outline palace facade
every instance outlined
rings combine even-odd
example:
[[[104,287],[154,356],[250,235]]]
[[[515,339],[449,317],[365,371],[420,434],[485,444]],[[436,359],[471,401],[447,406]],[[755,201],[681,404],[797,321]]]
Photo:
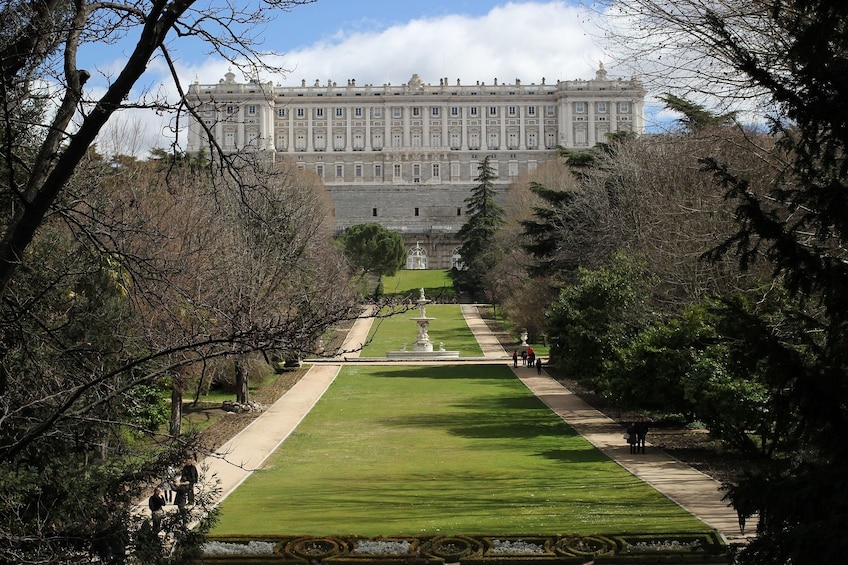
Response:
[[[557,146],[578,150],[592,147],[609,133],[620,131],[644,132],[644,88],[638,80],[609,80],[602,64],[593,79],[524,84],[520,82],[465,85],[442,78],[437,85],[424,84],[416,73],[405,85],[357,85],[353,79],[340,86],[333,82],[287,87],[253,81],[239,83],[232,71],[214,85],[192,84],[186,97],[203,123],[193,120],[189,127],[188,152],[209,151],[208,134],[226,151],[261,151],[277,161],[289,160],[321,177],[335,204],[335,225],[340,232],[352,225],[374,221],[403,235],[409,250],[408,268],[449,268],[460,261],[456,234],[465,221],[465,204],[478,174],[478,163],[487,155],[498,175],[495,188],[502,195],[512,181],[558,153]]]

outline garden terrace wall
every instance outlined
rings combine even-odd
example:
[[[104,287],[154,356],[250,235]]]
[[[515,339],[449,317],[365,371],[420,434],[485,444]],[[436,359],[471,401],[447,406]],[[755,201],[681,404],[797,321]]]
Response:
[[[258,538],[242,537],[210,537],[202,562],[208,565],[231,565],[237,563],[271,563],[299,565],[315,560],[328,565],[442,565],[446,563],[460,563],[464,565],[561,565],[582,564],[592,561],[598,565],[606,563],[663,564],[669,565],[698,563],[708,565],[729,563],[728,549],[722,536],[718,532],[700,533],[675,532],[664,534],[609,534],[585,536],[570,535],[548,536],[482,536],[478,535],[366,538],[355,536],[278,536]],[[270,549],[264,554],[238,554],[239,545],[246,547],[250,541],[261,542]],[[386,552],[361,552],[360,547],[374,548],[382,545],[391,549]],[[224,547],[234,551],[226,554],[213,552]]]

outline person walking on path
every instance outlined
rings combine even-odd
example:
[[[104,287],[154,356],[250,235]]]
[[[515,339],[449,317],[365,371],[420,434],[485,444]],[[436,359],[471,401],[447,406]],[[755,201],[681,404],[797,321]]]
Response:
[[[197,469],[192,460],[187,459],[181,473],[180,482],[187,483],[187,500],[188,504],[195,504],[195,485],[199,479],[199,474]]]
[[[636,439],[637,439],[636,448],[637,446],[636,452],[644,454],[645,452],[646,437],[649,430],[649,424],[645,418],[641,418],[635,425]]]
[[[515,349],[512,355],[513,363],[513,367],[517,367],[518,365],[517,366],[518,355],[516,350]]]
[[[541,357],[540,357],[536,359],[536,363],[535,363],[537,371],[537,374],[540,375],[542,374],[542,361]]]
[[[637,441],[636,423],[630,423],[627,428],[624,436],[626,440],[629,445],[631,454],[637,454]]]
[[[176,470],[173,465],[169,465],[166,470],[163,479],[162,486],[163,496],[166,504],[173,504],[175,499],[176,479]]]

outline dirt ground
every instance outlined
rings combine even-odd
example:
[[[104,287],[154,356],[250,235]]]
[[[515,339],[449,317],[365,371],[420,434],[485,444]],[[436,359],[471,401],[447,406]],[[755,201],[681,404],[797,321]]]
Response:
[[[185,411],[192,413],[195,418],[199,416],[214,419],[213,423],[201,432],[201,440],[205,448],[210,451],[219,447],[238,433],[259,416],[262,412],[234,413],[228,413],[219,406],[202,406],[194,409],[190,408]],[[265,407],[275,402],[305,375],[306,369],[300,369],[282,372],[271,384],[259,388],[251,394],[250,399],[259,403]]]

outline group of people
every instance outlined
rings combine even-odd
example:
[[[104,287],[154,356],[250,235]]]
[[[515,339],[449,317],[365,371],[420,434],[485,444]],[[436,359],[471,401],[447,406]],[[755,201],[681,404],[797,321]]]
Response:
[[[535,366],[537,370],[537,374],[541,374],[542,370],[542,361],[541,357],[537,357],[535,352],[531,346],[526,349],[521,351],[520,356],[523,366],[528,366],[532,367]],[[512,356],[514,368],[518,366],[519,354],[517,350],[514,350]]]
[[[646,438],[649,428],[648,421],[642,418],[635,422],[631,422],[628,426],[625,433],[625,439],[629,445],[631,454],[645,453],[645,448]]]
[[[169,504],[175,504],[181,511],[188,504],[194,505],[195,501],[195,486],[199,479],[198,470],[193,461],[188,458],[182,468],[178,481],[176,475],[176,470],[173,466],[169,466],[163,479],[161,487],[156,487],[148,501],[148,505],[151,512],[153,529],[158,532],[161,528],[161,523],[164,516],[164,507]]]

